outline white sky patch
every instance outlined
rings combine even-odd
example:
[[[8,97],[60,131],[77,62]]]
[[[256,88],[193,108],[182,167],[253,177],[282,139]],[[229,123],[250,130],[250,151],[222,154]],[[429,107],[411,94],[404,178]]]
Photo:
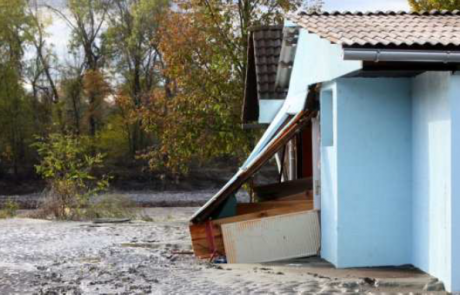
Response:
[[[53,23],[47,28],[47,32],[49,35],[49,43],[53,45],[55,53],[59,58],[66,57],[69,51],[69,43],[71,36],[71,29],[60,17],[53,13]]]
[[[334,10],[343,11],[347,10],[350,11],[374,11],[379,10],[386,11],[390,10],[401,11],[399,10],[408,11],[410,8],[407,0],[325,0],[325,4],[324,9],[330,11]]]

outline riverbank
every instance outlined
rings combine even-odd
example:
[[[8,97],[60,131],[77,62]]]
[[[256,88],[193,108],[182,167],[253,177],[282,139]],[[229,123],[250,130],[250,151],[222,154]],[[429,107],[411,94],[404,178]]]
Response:
[[[137,207],[200,207],[210,199],[219,189],[206,189],[208,190],[185,191],[112,191],[99,197],[122,197],[132,202]],[[20,209],[37,209],[46,196],[42,193],[33,193],[35,194],[17,195],[0,195],[0,208],[2,208],[4,203],[10,200],[18,204]],[[249,199],[249,195],[243,190],[236,195],[240,202],[247,202]]]
[[[219,168],[209,168],[192,171],[188,177],[179,180],[162,179],[158,176],[147,176],[137,171],[131,171],[131,174],[125,175],[123,179],[116,178],[111,181],[110,190],[106,195],[122,196],[132,201],[137,207],[180,207],[201,206],[215,194],[233,175],[238,168],[233,167],[223,167]],[[38,180],[33,180],[17,183],[0,179],[0,209],[7,200],[11,200],[17,203],[21,209],[34,209],[38,207],[45,196],[45,182]],[[256,183],[261,184],[265,184],[272,183],[277,181],[277,170],[273,167],[267,167],[260,172],[256,178]],[[248,195],[244,190],[240,190],[238,196],[241,201],[248,200]]]

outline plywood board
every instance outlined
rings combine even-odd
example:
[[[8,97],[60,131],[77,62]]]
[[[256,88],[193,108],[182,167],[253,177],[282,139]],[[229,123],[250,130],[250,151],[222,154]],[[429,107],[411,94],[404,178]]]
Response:
[[[227,259],[228,263],[258,263],[276,261],[295,258],[318,255],[320,247],[320,228],[318,211],[306,211],[294,213],[279,215],[271,217],[226,224],[221,225]]]
[[[211,222],[213,229],[213,234],[215,246],[218,253],[225,255],[225,250],[221,228],[223,224],[239,222],[243,221],[263,218],[285,214],[288,214],[308,210],[311,206],[306,203],[300,206],[293,206],[267,210],[258,211],[253,213],[215,220]],[[195,254],[198,258],[205,259],[210,259],[213,253],[206,231],[206,223],[201,223],[199,224],[191,224],[189,228],[190,230],[192,246]]]

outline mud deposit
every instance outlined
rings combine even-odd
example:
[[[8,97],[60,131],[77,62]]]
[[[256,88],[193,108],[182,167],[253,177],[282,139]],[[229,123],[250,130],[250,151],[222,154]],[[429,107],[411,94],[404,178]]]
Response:
[[[123,224],[103,224],[45,221],[19,218],[0,221],[0,294],[256,294],[322,294],[345,293],[379,293],[387,290],[379,288],[378,281],[361,278],[352,278],[345,276],[341,278],[327,276],[327,272],[319,275],[300,267],[289,267],[285,265],[212,265],[195,259],[190,253],[191,249],[187,224],[187,219],[197,208],[151,208],[144,211],[153,221],[135,221]],[[403,285],[397,283],[387,284],[391,291],[406,292],[423,290],[423,284],[410,284]],[[423,283],[430,279],[422,276]]]

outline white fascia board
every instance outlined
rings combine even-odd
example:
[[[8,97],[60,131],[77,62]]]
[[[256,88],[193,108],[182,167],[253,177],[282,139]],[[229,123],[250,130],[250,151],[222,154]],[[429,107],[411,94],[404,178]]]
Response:
[[[353,72],[361,70],[363,66],[363,61],[348,61],[344,60],[344,52],[342,46],[333,44],[326,40],[321,38],[315,34],[310,33],[303,28],[300,31],[296,55],[290,82],[289,95],[294,95],[297,93],[307,91],[309,85],[331,81]]]

